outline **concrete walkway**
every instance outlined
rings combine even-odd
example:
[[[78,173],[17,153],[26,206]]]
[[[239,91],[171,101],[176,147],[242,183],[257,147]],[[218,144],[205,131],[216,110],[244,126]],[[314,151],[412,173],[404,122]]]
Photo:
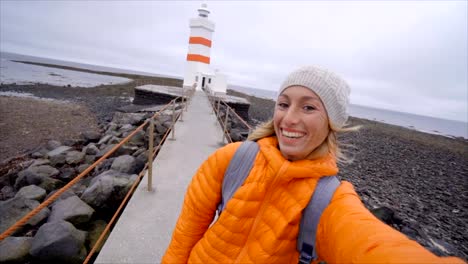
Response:
[[[175,129],[175,141],[167,140],[164,144],[153,164],[153,192],[147,192],[147,176],[146,174],[119,219],[116,225],[97,258],[95,263],[159,263],[170,241],[174,227],[180,211],[186,189],[197,169],[207,157],[222,145],[222,131],[211,108],[207,97],[202,91],[196,91],[191,103],[183,116],[183,122],[177,122]]]

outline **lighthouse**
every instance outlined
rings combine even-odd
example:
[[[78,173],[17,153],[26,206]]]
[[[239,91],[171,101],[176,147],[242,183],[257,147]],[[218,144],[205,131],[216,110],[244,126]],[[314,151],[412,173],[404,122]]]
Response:
[[[216,25],[208,19],[210,12],[206,4],[202,4],[198,11],[198,17],[190,19],[190,33],[188,51],[186,59],[186,65],[183,86],[192,88],[195,83],[198,90],[205,88],[214,81],[215,74],[210,67],[210,54],[212,43],[212,35]]]

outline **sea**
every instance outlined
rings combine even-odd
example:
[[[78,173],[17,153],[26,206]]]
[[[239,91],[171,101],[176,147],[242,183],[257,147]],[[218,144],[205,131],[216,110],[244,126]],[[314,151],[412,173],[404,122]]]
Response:
[[[448,137],[460,137],[468,139],[468,123],[454,120],[450,120],[419,115],[382,109],[359,105],[351,104],[349,107],[349,113],[351,116],[390,124],[404,127],[427,133],[440,135]],[[276,99],[277,95],[276,91],[236,86],[231,85],[231,86],[227,88],[251,95],[267,99]]]
[[[377,121],[400,126],[428,133],[441,135],[449,137],[460,137],[468,139],[468,123],[453,120],[449,120],[407,113],[399,112],[359,105],[355,105],[351,104],[349,110],[351,116]],[[162,75],[125,69],[114,68],[73,62],[18,54],[0,51],[0,58],[3,62],[3,68],[6,60],[10,61],[14,60],[35,62],[60,65],[88,69],[96,71],[101,71],[118,73],[139,74],[148,76],[171,77],[175,76]],[[251,95],[268,99],[276,99],[277,95],[276,91],[259,89],[230,85],[228,88]],[[83,85],[84,80],[89,81],[89,76],[82,74],[78,77],[83,79],[80,84]],[[36,69],[45,67],[30,65],[30,67],[38,67]],[[50,72],[46,79],[50,82]],[[78,78],[75,74],[68,78]],[[2,73],[6,73],[4,67]],[[3,76],[0,79],[4,79],[7,77]]]

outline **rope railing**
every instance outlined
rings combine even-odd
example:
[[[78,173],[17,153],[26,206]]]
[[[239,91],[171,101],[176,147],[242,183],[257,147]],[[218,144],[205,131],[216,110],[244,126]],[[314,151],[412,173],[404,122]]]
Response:
[[[115,220],[125,204],[133,193],[136,187],[139,183],[146,169],[152,165],[152,156],[157,153],[171,130],[174,138],[175,123],[179,117],[181,117],[190,102],[190,100],[193,95],[193,90],[189,90],[187,93],[174,99],[167,104],[160,110],[138,127],[109,151],[82,172],[76,177],[52,195],[6,230],[0,235],[0,241],[2,241],[23,226],[33,217],[52,203],[65,192],[72,187],[96,167],[132,138],[136,133],[152,122],[154,118],[158,117],[163,111],[167,110],[170,105],[173,105],[173,121],[159,144],[152,152],[150,147],[148,152],[150,153],[149,158],[151,157],[145,165],[144,169],[140,172],[139,176],[130,189],[111,220],[111,221],[106,227],[103,233],[109,231],[111,225]],[[175,118],[175,102],[180,99],[184,105],[181,112]],[[96,244],[101,243],[105,234],[101,234],[101,235],[85,261],[86,264],[99,245]],[[150,141],[154,140],[154,136],[150,135]],[[148,182],[151,183],[150,174],[149,172]]]
[[[219,97],[218,96],[214,96],[211,90],[208,87],[206,93],[208,97],[214,113],[216,114],[218,122],[219,122],[223,129],[223,143],[225,139],[226,138],[229,143],[232,143],[233,141],[231,137],[230,133],[227,127],[228,120],[230,114],[234,117],[236,118],[248,129],[249,133],[252,131],[252,127],[241,117],[237,114],[235,110],[231,107],[223,100]],[[219,106],[224,105],[226,112],[223,121],[221,116],[221,114],[220,116],[221,110]]]
[[[150,161],[146,163],[143,169],[139,174],[137,178],[124,198],[118,208],[109,222],[88,254],[83,264],[87,264],[90,260],[94,254],[101,245],[110,229],[112,227],[118,216],[123,209],[126,204],[136,188],[145,174],[145,170],[148,169],[148,191],[152,191],[150,187],[152,182],[150,174],[152,171],[152,162]],[[165,133],[163,137],[157,147],[153,149],[150,145],[148,151],[152,154],[151,156],[155,155],[159,150],[169,134],[171,130],[169,128]],[[184,110],[179,114],[179,118],[182,114]],[[175,125],[175,123],[172,123],[171,127]],[[150,137],[154,136],[150,132]],[[170,105],[171,103],[167,104]]]

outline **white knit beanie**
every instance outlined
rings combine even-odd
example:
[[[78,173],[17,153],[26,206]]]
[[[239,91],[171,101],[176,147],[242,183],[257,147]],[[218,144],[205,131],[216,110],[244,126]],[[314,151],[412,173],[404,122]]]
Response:
[[[347,109],[349,102],[350,89],[348,85],[344,80],[334,73],[328,70],[314,66],[304,66],[290,73],[279,89],[279,95],[287,88],[293,86],[303,86],[315,92],[321,99],[327,111],[330,122],[335,126],[339,128],[343,127],[348,118]]]

